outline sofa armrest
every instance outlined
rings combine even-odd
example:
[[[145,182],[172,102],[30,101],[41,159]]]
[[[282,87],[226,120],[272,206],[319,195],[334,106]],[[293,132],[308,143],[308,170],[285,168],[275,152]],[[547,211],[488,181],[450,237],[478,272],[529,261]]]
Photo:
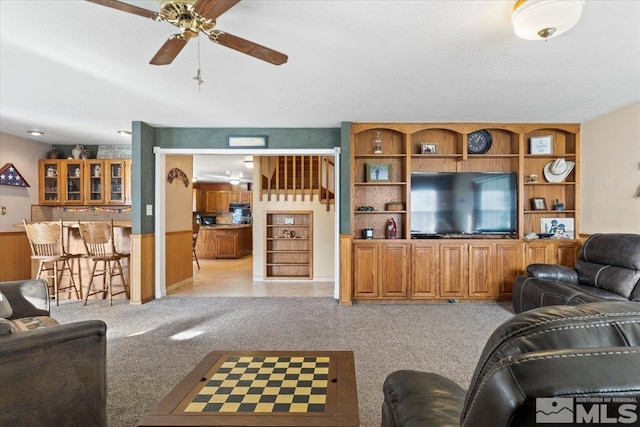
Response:
[[[0,282],[0,290],[9,303],[13,311],[12,315],[9,319],[38,316],[50,316],[50,310],[48,286],[47,281],[40,279],[35,279],[33,280],[26,280],[6,282]]]
[[[392,427],[413,426],[430,427],[459,425],[466,393],[458,384],[438,374],[411,370],[399,370],[388,375],[383,386],[382,427]]]
[[[106,324],[99,320],[89,320],[0,336],[0,382],[2,389],[7,391],[0,400],[0,425],[59,426],[66,425],[107,426],[106,351]]]
[[[578,284],[578,275],[575,269],[561,265],[555,264],[531,264],[527,266],[527,275],[538,279],[565,282],[567,283]]]

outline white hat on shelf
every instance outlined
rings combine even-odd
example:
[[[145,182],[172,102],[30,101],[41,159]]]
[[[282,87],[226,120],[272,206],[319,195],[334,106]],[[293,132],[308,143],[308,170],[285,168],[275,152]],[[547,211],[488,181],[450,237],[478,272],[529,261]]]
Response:
[[[559,158],[547,164],[544,168],[544,176],[548,182],[562,182],[571,172],[575,166],[575,162],[567,161],[563,158]]]

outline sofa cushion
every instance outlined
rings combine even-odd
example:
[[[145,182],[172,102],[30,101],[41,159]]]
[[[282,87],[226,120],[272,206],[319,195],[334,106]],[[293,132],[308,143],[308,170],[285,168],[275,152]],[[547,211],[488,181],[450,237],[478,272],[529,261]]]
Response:
[[[12,308],[7,299],[2,293],[0,290],[0,318],[9,318],[13,313],[13,312]]]
[[[15,328],[16,332],[22,332],[27,331],[59,325],[59,323],[54,319],[48,316],[35,316],[33,317],[26,317],[22,318],[14,319],[10,321]]]
[[[6,319],[0,317],[0,335],[7,335],[15,332],[15,328],[12,323],[12,322]]]

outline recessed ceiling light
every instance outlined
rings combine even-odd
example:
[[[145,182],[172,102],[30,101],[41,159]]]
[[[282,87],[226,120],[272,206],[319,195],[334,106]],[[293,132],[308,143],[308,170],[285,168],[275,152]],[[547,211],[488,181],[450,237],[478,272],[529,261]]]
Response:
[[[124,137],[128,137],[132,135],[132,132],[125,130],[121,130],[117,131],[120,135]]]
[[[41,136],[45,134],[44,132],[35,130],[29,130],[31,131],[27,131],[27,133],[33,136]]]

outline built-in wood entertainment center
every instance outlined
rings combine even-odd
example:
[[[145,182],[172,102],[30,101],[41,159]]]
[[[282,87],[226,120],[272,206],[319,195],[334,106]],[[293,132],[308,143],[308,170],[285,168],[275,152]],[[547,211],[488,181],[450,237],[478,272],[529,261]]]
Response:
[[[511,286],[516,275],[523,274],[527,265],[533,263],[556,263],[573,266],[580,247],[579,230],[579,212],[580,128],[578,124],[434,123],[351,123],[351,238],[342,237],[341,252],[350,251],[341,263],[341,303],[348,304],[353,300],[399,300],[450,301],[511,298]],[[517,226],[513,233],[503,233],[434,235],[432,239],[424,240],[412,239],[411,211],[411,172],[512,172],[516,174]],[[529,233],[543,234],[541,223],[542,219],[573,220],[574,238],[546,238],[526,241],[522,238]],[[548,182],[543,169],[557,158],[574,167],[561,182]],[[491,141],[484,154],[469,154],[468,136],[479,131]],[[388,239],[387,226],[391,218],[396,225],[397,238]],[[534,203],[534,199],[544,199],[544,206]]]

